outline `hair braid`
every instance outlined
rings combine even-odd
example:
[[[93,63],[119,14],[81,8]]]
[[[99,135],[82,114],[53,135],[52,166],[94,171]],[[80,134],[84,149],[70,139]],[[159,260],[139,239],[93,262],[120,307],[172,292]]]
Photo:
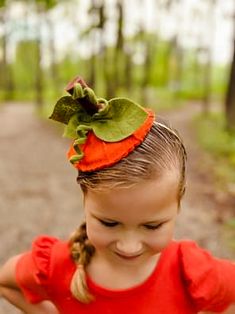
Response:
[[[87,236],[86,227],[85,221],[72,235],[69,242],[71,251],[71,256],[77,266],[77,268],[72,278],[70,288],[73,296],[80,301],[84,303],[88,303],[95,298],[89,293],[86,281],[86,277],[85,268],[89,263],[96,249],[90,243]]]

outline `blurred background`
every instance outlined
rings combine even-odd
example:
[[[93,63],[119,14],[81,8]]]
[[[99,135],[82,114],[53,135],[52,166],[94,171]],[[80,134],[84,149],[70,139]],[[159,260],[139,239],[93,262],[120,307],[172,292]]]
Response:
[[[233,127],[234,121],[232,108],[233,94],[231,87],[234,79],[230,74],[233,59],[235,19],[234,14],[234,0],[132,0],[128,1],[106,0],[81,1],[77,0],[27,0],[23,1],[13,0],[0,0],[0,94],[1,100],[32,101],[39,107],[45,106],[61,93],[65,83],[78,73],[96,90],[97,94],[105,95],[109,98],[120,94],[134,97],[144,104],[163,108],[179,106],[186,100],[199,100],[205,112],[210,112],[210,103],[226,102],[226,115],[228,126]]]
[[[1,246],[0,261],[27,248],[36,234],[45,233],[65,237],[78,225],[82,218],[82,197],[75,182],[76,174],[66,160],[65,155],[69,142],[61,137],[61,129],[56,123],[48,122],[48,118],[56,101],[64,92],[64,88],[71,79],[80,74],[95,91],[98,97],[112,98],[116,96],[129,97],[147,107],[151,107],[160,115],[167,118],[183,137],[188,151],[188,185],[181,215],[175,237],[193,239],[219,256],[235,258],[235,29],[235,0],[227,0],[59,0],[0,0],[0,187],[0,226]],[[6,304],[0,301],[0,313],[15,313]]]

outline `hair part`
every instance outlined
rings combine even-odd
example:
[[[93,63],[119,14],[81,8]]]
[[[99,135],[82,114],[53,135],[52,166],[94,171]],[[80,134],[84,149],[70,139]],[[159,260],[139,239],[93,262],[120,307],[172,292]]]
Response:
[[[184,145],[178,133],[165,122],[158,118],[154,123],[150,131],[143,142],[130,153],[127,157],[110,167],[91,172],[83,172],[79,171],[77,181],[85,195],[88,190],[103,191],[108,189],[123,188],[129,188],[145,180],[157,179],[161,179],[167,171],[178,171],[178,203],[180,207],[180,202],[185,190],[185,177],[186,161],[187,157]],[[88,290],[85,271],[95,251],[95,249],[89,241],[86,230],[86,223],[83,223],[74,233],[70,240],[71,255],[77,266],[77,269],[71,281],[71,291],[74,297],[84,303],[90,303],[94,298]]]

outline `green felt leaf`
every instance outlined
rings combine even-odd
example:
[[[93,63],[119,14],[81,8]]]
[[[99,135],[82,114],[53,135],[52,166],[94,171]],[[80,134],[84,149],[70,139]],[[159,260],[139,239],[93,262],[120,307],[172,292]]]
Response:
[[[124,98],[114,98],[109,101],[109,107],[105,114],[101,114],[99,119],[99,113],[94,115],[92,123],[92,128],[96,136],[101,139],[108,142],[114,142],[119,141],[129,136],[141,126],[144,122],[147,117],[147,114],[142,107],[128,99]]]
[[[84,153],[82,151],[81,153],[77,155],[73,155],[69,160],[72,164],[74,164],[78,162],[84,157]]]
[[[64,130],[63,136],[65,137],[74,139],[77,138],[77,134],[76,129],[78,125],[79,121],[78,122],[78,117],[76,114],[72,116]]]
[[[87,97],[89,102],[95,105],[97,104],[97,98],[94,92],[91,88],[87,87],[85,88],[84,89],[84,95]]]
[[[63,136],[68,138],[77,139],[75,138],[81,139],[80,143],[78,144],[82,144],[84,142],[85,142],[87,132],[91,129],[90,120],[91,122],[91,117],[87,114],[84,112],[79,112],[72,116],[67,126],[65,127]]]
[[[92,129],[91,125],[79,125],[77,128],[77,137],[78,137],[75,142],[78,144],[84,144],[86,140],[88,131],[92,130]]]
[[[147,116],[146,112],[142,107],[130,100],[125,98],[114,98],[107,102],[106,100],[100,99],[104,106],[103,108],[93,115],[88,114],[79,101],[83,101],[78,99],[74,99],[70,96],[66,96],[59,99],[50,118],[63,123],[66,124],[64,132],[64,136],[75,140],[74,146],[79,156],[74,156],[74,160],[78,160],[75,158],[82,158],[79,145],[85,143],[87,136],[87,132],[92,129],[96,136],[102,140],[109,142],[116,142],[126,138],[135,132],[144,122]],[[90,92],[88,96],[85,92],[85,97],[90,97],[90,100],[96,101],[95,97]],[[77,97],[81,91],[78,83],[76,90]]]
[[[76,152],[76,154],[71,156],[70,159],[69,159],[72,164],[73,164],[79,161],[83,158],[84,154],[83,151],[82,151],[77,143],[75,143],[74,146],[74,148]]]
[[[82,98],[85,96],[84,93],[82,86],[78,83],[76,83],[73,88],[73,96],[71,96],[75,99]]]
[[[103,120],[110,119],[111,119],[113,114],[112,110],[110,110],[110,104],[107,100],[105,104],[104,102],[104,107],[98,112],[93,115],[92,120],[98,120],[105,119]]]
[[[62,123],[67,124],[73,115],[77,112],[81,111],[81,109],[82,109],[80,104],[70,96],[63,96],[65,97],[61,97],[57,102],[55,106],[52,114],[49,118]]]

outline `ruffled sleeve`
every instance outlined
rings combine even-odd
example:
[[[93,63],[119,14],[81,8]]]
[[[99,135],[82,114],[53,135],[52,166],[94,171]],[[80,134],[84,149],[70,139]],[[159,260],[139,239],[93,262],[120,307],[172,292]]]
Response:
[[[51,258],[52,250],[54,246],[58,241],[58,239],[52,237],[44,236],[40,236],[33,242],[32,246],[32,250],[21,255],[17,263],[16,268],[16,280],[24,295],[27,300],[32,303],[36,303],[44,300],[49,299],[48,293],[51,271]]]
[[[211,311],[220,312],[226,309],[230,304],[235,303],[235,263],[225,260],[215,258],[208,252],[200,248],[193,242],[189,241],[180,243],[180,258],[182,270],[182,274],[186,284],[186,287],[198,311]]]

